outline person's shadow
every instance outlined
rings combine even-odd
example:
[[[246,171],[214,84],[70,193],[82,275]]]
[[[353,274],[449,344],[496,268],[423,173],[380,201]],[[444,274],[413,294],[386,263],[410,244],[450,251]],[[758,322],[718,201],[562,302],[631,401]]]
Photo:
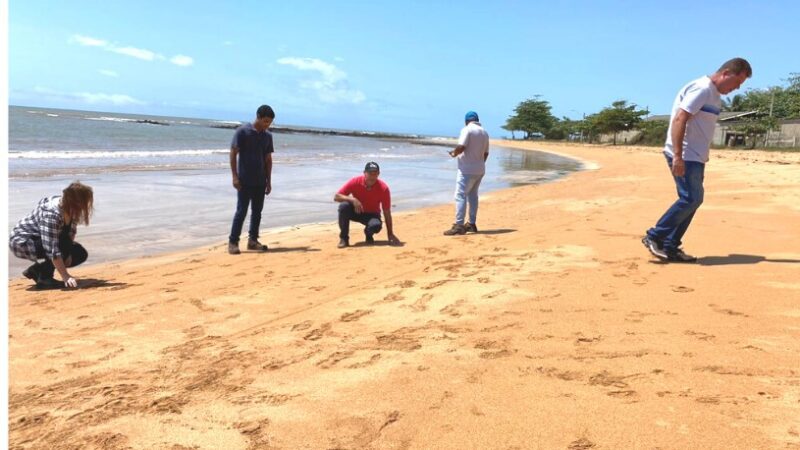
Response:
[[[515,229],[494,229],[490,230],[480,230],[476,233],[474,234],[479,234],[492,235],[503,234],[515,232],[518,231]]]
[[[267,254],[272,253],[277,253],[300,252],[317,252],[321,250],[317,248],[312,248],[308,246],[299,246],[297,247],[271,247],[265,252],[253,251],[253,253],[263,253]]]
[[[26,289],[28,291],[59,290],[79,290],[86,289],[109,288],[109,290],[119,290],[127,288],[131,286],[129,283],[119,282],[111,282],[107,280],[90,278],[79,278],[77,288],[66,288],[62,283],[52,287],[38,287],[34,284]]]
[[[401,247],[405,246],[405,242],[401,242],[393,244],[388,241],[377,240],[373,243],[368,243],[363,241],[352,244],[351,247]]]
[[[734,265],[749,264],[756,264],[762,262],[781,263],[800,264],[800,260],[794,259],[773,259],[758,255],[734,254],[730,254],[726,256],[708,256],[698,258],[697,263],[704,266]]]

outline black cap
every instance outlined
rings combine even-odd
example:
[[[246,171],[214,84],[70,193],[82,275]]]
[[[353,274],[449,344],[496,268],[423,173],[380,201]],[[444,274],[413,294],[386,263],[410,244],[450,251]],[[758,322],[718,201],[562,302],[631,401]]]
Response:
[[[365,165],[364,172],[378,171],[379,172],[380,170],[379,165],[375,162],[369,162]]]

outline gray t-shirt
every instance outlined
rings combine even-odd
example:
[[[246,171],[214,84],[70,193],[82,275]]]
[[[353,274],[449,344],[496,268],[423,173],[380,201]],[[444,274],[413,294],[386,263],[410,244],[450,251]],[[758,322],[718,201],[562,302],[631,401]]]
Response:
[[[481,175],[485,173],[485,164],[484,159],[489,150],[489,135],[478,122],[471,122],[461,130],[458,145],[465,146],[465,151],[458,156],[458,168],[461,173],[467,175]]]
[[[672,137],[672,121],[681,109],[686,111],[692,115],[687,124],[682,147],[684,160],[705,163],[709,160],[709,149],[714,133],[715,127],[721,111],[721,96],[716,87],[708,76],[704,76],[685,85],[679,92],[674,101],[664,153],[672,157],[674,157]]]

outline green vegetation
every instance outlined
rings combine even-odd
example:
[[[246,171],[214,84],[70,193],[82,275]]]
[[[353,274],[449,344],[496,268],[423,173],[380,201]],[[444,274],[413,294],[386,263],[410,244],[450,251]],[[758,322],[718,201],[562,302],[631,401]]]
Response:
[[[523,132],[523,139],[545,138],[551,140],[579,140],[587,142],[597,142],[601,135],[613,135],[613,144],[617,145],[617,137],[620,132],[635,130],[641,131],[637,137],[626,143],[632,144],[660,146],[664,144],[669,124],[667,120],[644,120],[649,111],[625,100],[618,100],[598,112],[587,116],[581,120],[573,120],[566,117],[559,119],[552,115],[550,103],[538,95],[519,103],[502,128],[512,133],[512,138],[516,139],[515,131]],[[775,86],[764,89],[751,89],[723,101],[723,111],[732,112],[744,112],[755,111],[759,113],[741,119],[733,128],[748,137],[747,142],[754,146],[757,138],[764,138],[769,131],[775,129],[783,119],[800,119],[800,73],[791,73],[784,86]]]

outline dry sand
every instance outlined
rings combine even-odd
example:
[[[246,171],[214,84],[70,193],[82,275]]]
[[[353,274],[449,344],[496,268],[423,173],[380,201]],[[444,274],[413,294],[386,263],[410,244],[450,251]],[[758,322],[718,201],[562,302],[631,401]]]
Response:
[[[640,237],[674,199],[674,186],[658,149],[506,143],[511,146],[543,149],[579,157],[599,167],[553,183],[484,194],[479,218],[480,234],[446,238],[441,232],[451,224],[452,204],[396,215],[396,231],[406,245],[338,249],[335,223],[264,234],[273,252],[229,257],[223,245],[106,266],[74,269],[83,284],[80,291],[30,291],[27,279],[10,282],[10,448],[194,449],[330,448],[495,448],[590,449],[649,448],[756,449],[800,447],[800,155],[756,152],[714,152],[706,173],[706,199],[685,239],[686,250],[702,257],[697,265],[658,264],[642,247]]]

